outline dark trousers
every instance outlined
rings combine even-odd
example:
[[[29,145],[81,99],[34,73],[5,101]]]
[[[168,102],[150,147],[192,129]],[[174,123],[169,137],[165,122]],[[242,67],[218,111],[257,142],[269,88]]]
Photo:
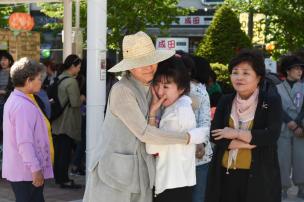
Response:
[[[86,116],[82,116],[81,135],[81,141],[77,144],[73,160],[72,159],[72,164],[78,168],[79,169],[84,169],[84,164],[83,164],[85,156],[86,144]]]
[[[14,194],[15,194],[16,202],[44,202],[43,189],[45,187],[41,186],[42,187],[36,187],[32,185],[32,182],[26,181],[22,181],[20,182],[11,182],[11,184]]]
[[[53,135],[54,149],[54,172],[55,182],[58,184],[66,183],[70,180],[68,174],[69,170],[69,166],[71,159],[71,155],[72,147],[74,143],[73,139],[68,136],[64,134],[59,134],[61,135]]]
[[[221,202],[246,202],[247,198],[248,179],[249,177],[249,170],[243,169],[239,169],[233,170],[235,169],[229,169],[229,174],[226,174],[226,168],[222,168],[222,180],[223,178],[222,185],[223,189],[221,197]]]
[[[191,202],[192,200],[192,193],[193,187],[182,187],[180,188],[168,189],[163,192],[159,194],[154,198],[154,202]]]

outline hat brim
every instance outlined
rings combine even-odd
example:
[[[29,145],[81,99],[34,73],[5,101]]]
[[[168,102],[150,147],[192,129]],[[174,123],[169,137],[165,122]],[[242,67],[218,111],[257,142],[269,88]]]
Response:
[[[175,50],[156,50],[156,51],[150,54],[143,57],[134,58],[128,59],[124,59],[107,71],[110,72],[120,72],[136,68],[141,67],[147,66],[149,65],[156,64],[169,58],[175,54]]]

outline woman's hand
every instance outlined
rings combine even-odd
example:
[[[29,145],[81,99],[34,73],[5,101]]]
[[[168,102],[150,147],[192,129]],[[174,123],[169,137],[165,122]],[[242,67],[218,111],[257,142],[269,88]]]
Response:
[[[154,87],[151,87],[152,93],[152,101],[150,105],[150,116],[155,116],[156,114],[156,113],[161,106],[164,101],[166,98],[165,94],[163,97],[159,98],[156,93]]]
[[[296,128],[297,127],[298,127],[297,123],[295,121],[291,121],[287,123],[287,127],[291,130],[295,130]]]
[[[33,171],[32,176],[33,180],[32,183],[35,187],[39,187],[43,185],[44,183],[44,178],[41,170],[38,171],[34,172]]]
[[[195,155],[197,159],[202,159],[205,153],[205,148],[203,144],[199,144],[197,145],[196,146],[196,151]]]
[[[213,136],[215,140],[219,140],[224,138],[227,139],[237,139],[239,135],[239,131],[235,129],[228,127],[223,128],[225,129],[218,129],[211,131],[212,135]]]
[[[228,148],[231,149],[252,149],[256,147],[255,145],[251,145],[242,141],[238,140],[232,140],[230,143]]]
[[[304,136],[303,135],[303,128],[299,127],[295,129],[294,132],[295,136],[300,137]]]

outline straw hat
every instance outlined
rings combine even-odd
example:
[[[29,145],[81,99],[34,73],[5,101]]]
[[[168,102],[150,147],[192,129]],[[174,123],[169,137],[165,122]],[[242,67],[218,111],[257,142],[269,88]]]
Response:
[[[107,71],[112,72],[119,72],[129,70],[134,68],[147,66],[152,64],[156,64],[166,59],[167,59],[175,54],[175,50],[156,50],[152,41],[150,37],[144,32],[140,31],[135,34],[131,35],[126,35],[123,40],[123,60],[113,67]]]

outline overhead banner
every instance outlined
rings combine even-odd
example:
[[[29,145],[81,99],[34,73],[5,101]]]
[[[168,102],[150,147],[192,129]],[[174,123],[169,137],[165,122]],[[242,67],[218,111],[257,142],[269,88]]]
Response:
[[[157,38],[156,43],[156,49],[163,50],[181,50],[188,53],[189,51],[189,39],[187,38],[170,38],[160,37],[162,38]]]

